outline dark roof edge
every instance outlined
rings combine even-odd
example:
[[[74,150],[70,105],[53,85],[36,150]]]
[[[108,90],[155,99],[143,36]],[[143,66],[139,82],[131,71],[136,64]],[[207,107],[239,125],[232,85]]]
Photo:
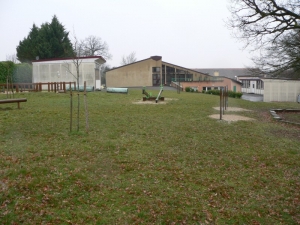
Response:
[[[198,73],[203,74],[201,75],[212,76],[208,74],[202,72],[196,71],[195,70],[180,66],[170,63],[163,61],[161,62],[164,63],[165,63],[178,67],[188,70]]]
[[[101,56],[88,56],[86,57],[77,57],[73,58],[75,57],[61,58],[54,58],[46,59],[36,60],[32,60],[32,62],[40,62],[53,61],[64,60],[79,59],[93,59],[93,58],[97,59],[101,59],[105,62],[107,61]]]
[[[141,60],[128,64],[113,68],[114,69],[107,70],[107,72],[117,69],[131,65],[144,61],[151,59],[153,58],[150,57],[142,60]]]
[[[283,78],[285,77],[279,78],[263,78],[265,77],[261,78],[261,79],[272,80],[287,80],[296,81],[300,81],[300,78],[296,79],[297,78]]]

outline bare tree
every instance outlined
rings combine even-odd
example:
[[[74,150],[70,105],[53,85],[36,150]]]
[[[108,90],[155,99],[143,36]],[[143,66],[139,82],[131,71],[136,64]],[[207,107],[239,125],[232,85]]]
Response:
[[[9,54],[7,55],[6,56],[6,60],[9,61],[10,61],[16,64],[16,63],[20,63],[19,62],[17,58],[16,54]]]
[[[125,65],[136,62],[137,60],[135,54],[136,54],[135,52],[131,52],[128,56],[123,56],[121,61],[121,65]]]
[[[246,46],[251,45],[259,48],[265,46],[265,44],[272,43],[278,38],[290,30],[299,29],[300,27],[300,0],[263,0],[265,1],[257,0],[231,0],[231,6],[229,9],[232,17],[228,20],[227,25],[234,30],[234,35],[239,39],[246,41]]]
[[[109,48],[107,43],[102,41],[103,40],[99,37],[95,37],[97,36],[90,35],[79,43],[79,47],[80,55],[83,56],[94,56],[99,55],[106,59],[109,59],[113,56],[109,53]]]
[[[77,131],[79,131],[79,121],[80,103],[79,89],[80,71],[80,66],[82,62],[81,55],[80,55],[82,51],[81,52],[81,47],[82,47],[75,34],[75,31],[74,33],[74,40],[72,45],[74,54],[73,53],[72,63],[75,67],[75,74],[71,68],[73,67],[69,63],[65,63],[65,67],[69,73],[70,74],[76,79],[77,83],[77,96],[78,100],[77,109]],[[70,89],[72,88],[71,86]],[[72,99],[72,96],[71,97]]]
[[[258,51],[259,56],[252,59],[258,68],[259,69],[254,71],[260,71],[263,73],[269,73],[276,76],[286,70],[294,70],[300,67],[299,53],[299,42],[298,37],[300,33],[300,0],[295,0],[231,0],[231,6],[229,9],[231,13],[231,17],[227,22],[228,27],[233,30],[233,33],[236,38],[245,42],[245,48],[249,46],[252,51]]]
[[[296,31],[296,30],[283,35],[275,41],[271,45],[266,47],[264,52],[261,53],[259,57],[253,58],[256,65],[260,68],[263,73],[269,73],[273,76],[277,76],[294,77],[292,78],[300,77],[300,30]]]

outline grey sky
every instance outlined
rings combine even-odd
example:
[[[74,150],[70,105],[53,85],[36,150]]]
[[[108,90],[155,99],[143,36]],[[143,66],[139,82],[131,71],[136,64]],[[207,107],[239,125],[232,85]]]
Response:
[[[71,0],[0,0],[0,61],[6,61],[6,55],[16,53],[16,47],[23,38],[27,36],[34,22],[38,27],[45,22],[51,22],[53,15],[57,16],[59,20],[65,27],[72,38],[74,30],[78,39],[83,39],[90,35],[100,36],[109,46],[110,52],[114,57],[106,63],[112,66],[120,66],[122,56],[135,51],[137,59],[141,60],[154,55],[160,55],[164,61],[189,68],[228,68],[252,66],[251,57],[246,50],[242,51],[243,44],[236,41],[225,26],[225,19],[230,16],[227,9],[228,1],[224,0]]]

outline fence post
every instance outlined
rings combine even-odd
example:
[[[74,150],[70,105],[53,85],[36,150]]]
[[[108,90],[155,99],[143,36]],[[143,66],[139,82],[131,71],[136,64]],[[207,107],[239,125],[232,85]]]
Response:
[[[221,89],[220,94],[220,120],[222,120],[222,105],[223,93],[223,89]]]

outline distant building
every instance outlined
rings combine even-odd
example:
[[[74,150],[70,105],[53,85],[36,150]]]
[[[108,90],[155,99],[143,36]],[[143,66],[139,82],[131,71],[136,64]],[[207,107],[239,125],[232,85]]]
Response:
[[[250,76],[237,76],[237,80],[241,82],[242,82],[242,92],[245,93],[259,94],[262,95],[264,94],[264,81],[262,80],[263,76],[254,76],[248,75]]]
[[[271,102],[275,101],[284,102],[297,102],[297,99],[300,94],[300,79],[277,78],[276,78],[261,78],[264,83],[264,92],[263,101],[266,102]]]
[[[161,56],[152,56],[152,57],[126,65],[119,67],[113,69],[106,72],[106,87],[132,87],[153,86],[157,86],[164,85],[176,87],[180,86],[184,91],[184,88],[188,86],[198,90],[198,91],[214,89],[218,89],[224,86],[229,86],[230,90],[241,91],[241,83],[237,81],[232,79],[219,76],[219,77],[212,76],[195,70],[176,65],[163,61]]]
[[[36,60],[32,61],[33,69],[33,83],[61,82],[77,82],[76,77],[76,68],[73,61],[73,58],[55,58],[53,59]],[[101,64],[106,63],[105,59],[100,56],[92,56],[88,57],[78,57],[80,64],[79,71],[79,85],[83,85],[85,80],[87,86],[91,86],[93,87],[100,88],[101,84],[100,69]]]
[[[194,68],[193,70],[212,76],[221,76],[233,79],[237,79],[238,76],[246,76],[251,75],[249,69],[245,68]]]

